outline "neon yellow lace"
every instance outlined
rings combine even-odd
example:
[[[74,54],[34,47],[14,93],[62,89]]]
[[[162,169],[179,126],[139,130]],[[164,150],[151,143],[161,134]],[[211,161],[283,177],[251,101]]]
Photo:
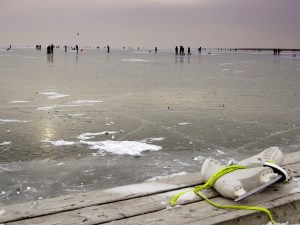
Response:
[[[217,179],[226,174],[238,169],[246,169],[246,167],[241,165],[231,165],[233,166],[228,166],[221,169],[214,174],[206,183],[202,185],[196,186],[192,189],[181,192],[175,195],[170,201],[171,206],[174,206],[179,197],[183,195],[188,192],[192,191],[207,202],[215,207],[223,209],[235,209],[252,210],[256,210],[261,211],[267,214],[272,224],[276,224],[276,223],[270,211],[267,209],[263,207],[251,206],[238,206],[220,205],[213,202],[203,195],[200,191],[206,188],[208,188],[213,187],[213,186]]]

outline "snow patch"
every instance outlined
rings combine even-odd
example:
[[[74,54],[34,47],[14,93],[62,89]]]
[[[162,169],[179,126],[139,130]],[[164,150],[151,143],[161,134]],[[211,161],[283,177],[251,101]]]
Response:
[[[155,181],[157,180],[169,178],[178,176],[182,176],[188,174],[184,171],[182,172],[180,172],[169,175],[163,176],[158,176],[151,178],[145,181]]]
[[[81,140],[87,140],[95,138],[95,136],[108,135],[112,135],[118,133],[115,131],[102,131],[104,132],[90,133],[84,133],[80,134],[77,138]]]
[[[158,151],[162,149],[162,147],[160,146],[144,143],[133,141],[113,141],[109,140],[105,141],[85,141],[81,140],[80,143],[88,145],[91,149],[95,149],[101,151],[109,152],[110,153],[120,155],[125,155],[140,156],[143,151]]]
[[[16,103],[27,103],[29,101],[18,100],[13,101],[7,102],[11,104]]]
[[[296,183],[295,181],[296,186],[289,192],[290,194],[299,193],[300,193],[300,181],[299,179]]]
[[[93,100],[75,100],[77,101],[73,101],[69,104],[83,105],[97,103],[101,102],[103,101]]]
[[[146,62],[151,60],[149,60],[135,58],[133,59],[122,59],[122,61],[127,62]]]
[[[145,183],[130,185],[119,187],[114,188],[106,190],[105,191],[105,192],[112,193],[124,194],[128,195],[132,195],[146,193],[156,192],[168,189],[172,189],[178,187],[174,185],[173,185],[158,183],[152,183],[148,182],[150,183]]]
[[[6,210],[4,209],[0,209],[0,216],[4,214],[5,214]],[[1,225],[1,224],[0,223],[0,225]]]
[[[205,158],[206,157],[200,156],[196,156],[198,157],[195,157],[191,160],[197,161],[204,162]]]
[[[0,146],[10,145],[11,143],[12,142],[5,141],[1,143],[0,142]]]
[[[68,114],[68,116],[75,117],[73,118],[78,117],[85,116],[87,114],[78,113],[74,113],[72,114]]]
[[[10,119],[0,119],[0,123],[8,123],[12,122],[19,123],[25,123],[29,122],[24,120]]]
[[[68,95],[56,92],[40,92],[38,93],[45,96],[49,99],[52,100],[61,98],[66,97],[71,95]]]
[[[226,153],[224,151],[217,149],[216,148],[217,154],[218,155],[224,155]]]
[[[178,123],[178,125],[182,125],[180,126],[191,124],[187,122],[180,122],[182,123]]]
[[[47,139],[46,140],[42,140],[42,142],[49,143],[50,143],[55,146],[68,146],[76,144],[74,143],[76,142],[62,140],[62,139],[54,141],[51,141]]]
[[[163,137],[159,137],[157,138],[146,138],[140,141],[143,143],[151,143],[155,141],[162,141],[166,139]]]

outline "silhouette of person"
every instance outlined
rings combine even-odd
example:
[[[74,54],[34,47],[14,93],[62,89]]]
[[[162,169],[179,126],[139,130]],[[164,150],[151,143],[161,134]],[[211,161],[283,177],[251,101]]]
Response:
[[[107,50],[108,54],[110,51],[110,47],[111,46],[107,45]]]
[[[67,46],[65,44],[64,49],[65,47],[65,52],[67,52]]]
[[[157,47],[155,47],[155,53],[157,53]]]
[[[180,46],[180,55],[185,55],[184,51],[184,47],[182,46]]]
[[[175,50],[175,55],[178,55],[178,47],[176,45]]]
[[[199,54],[201,54],[201,47],[199,47],[198,50]]]
[[[191,51],[189,46],[188,49],[188,55],[191,55]]]
[[[51,54],[50,45],[48,45],[47,48],[47,53],[48,55]]]
[[[77,54],[78,52],[78,50],[79,48],[77,44],[75,47],[76,49]]]
[[[50,54],[53,54],[54,46],[55,45],[51,44],[50,49]]]

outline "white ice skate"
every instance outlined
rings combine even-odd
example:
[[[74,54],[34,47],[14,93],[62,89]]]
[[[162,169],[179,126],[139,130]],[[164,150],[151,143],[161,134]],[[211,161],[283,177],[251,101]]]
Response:
[[[234,199],[237,201],[241,200],[249,196],[261,191],[272,184],[279,182],[283,182],[288,180],[288,176],[285,170],[280,167],[283,161],[283,157],[282,153],[279,148],[273,147],[274,148],[269,148],[258,154],[247,159],[243,160],[238,164],[246,167],[245,169],[241,169],[235,170],[220,177],[214,184],[214,188],[223,196],[227,198]],[[220,170],[226,167],[216,160],[209,158],[205,160],[201,169],[201,173],[202,181],[206,182]]]

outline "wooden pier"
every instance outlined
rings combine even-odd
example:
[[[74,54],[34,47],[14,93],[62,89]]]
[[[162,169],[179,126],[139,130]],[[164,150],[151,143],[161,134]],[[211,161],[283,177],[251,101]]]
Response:
[[[119,187],[115,188],[59,197],[14,205],[0,207],[0,224],[11,225],[32,225],[39,224],[48,225],[61,224],[84,225],[88,224],[131,225],[143,225],[147,224],[156,225],[168,224],[177,225],[189,224],[190,225],[250,225],[267,224],[269,220],[266,214],[259,211],[245,210],[228,210],[215,208],[201,199],[192,192],[188,193],[178,200],[176,207],[171,208],[169,205],[169,199],[177,193],[201,183],[200,177],[200,173],[194,173],[144,183]],[[250,197],[238,203],[222,197],[212,189],[204,190],[203,193],[216,203],[230,205],[258,205],[269,209],[277,222],[299,223],[300,219],[300,152],[285,154],[284,167],[292,178],[289,183],[283,184],[278,184],[268,188],[261,193]]]

